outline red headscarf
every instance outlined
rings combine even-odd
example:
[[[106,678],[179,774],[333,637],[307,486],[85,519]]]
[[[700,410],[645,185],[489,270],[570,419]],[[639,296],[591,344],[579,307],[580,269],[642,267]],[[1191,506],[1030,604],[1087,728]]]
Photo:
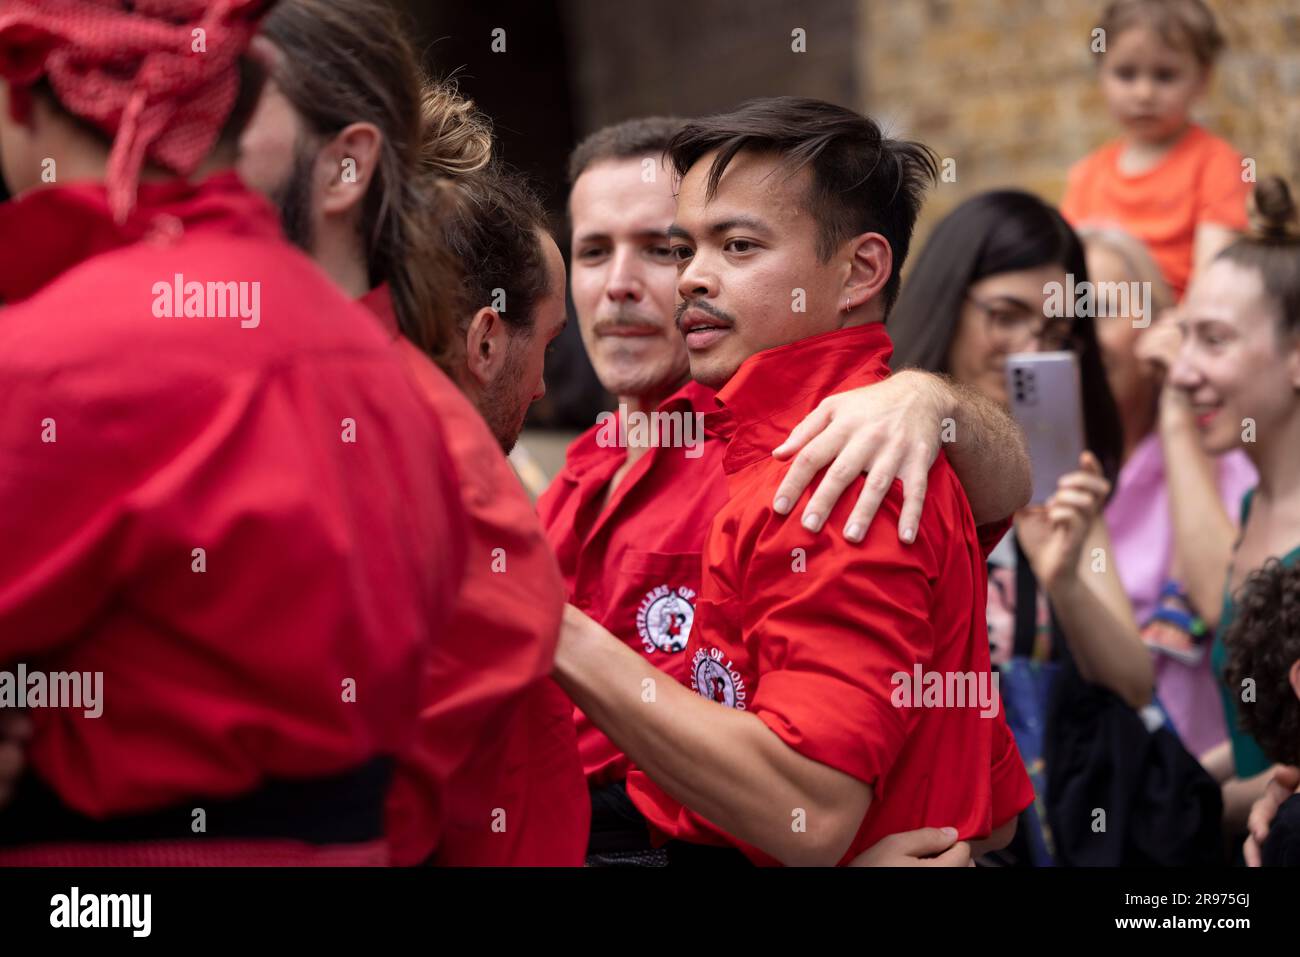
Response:
[[[210,151],[238,96],[237,58],[246,51],[261,18],[274,0],[0,0],[0,74],[10,83],[17,110],[22,110],[28,88],[46,76],[62,106],[114,137],[106,177],[110,207],[119,221],[124,221],[134,206],[137,183],[146,158],[181,175],[189,175]]]

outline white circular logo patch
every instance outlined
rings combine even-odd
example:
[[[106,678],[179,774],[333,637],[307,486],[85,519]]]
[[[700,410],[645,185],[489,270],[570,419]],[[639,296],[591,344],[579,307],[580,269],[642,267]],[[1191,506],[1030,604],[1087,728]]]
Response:
[[[686,587],[673,588],[662,584],[650,591],[640,604],[637,614],[637,627],[647,654],[657,651],[668,653],[681,652],[686,646],[693,620],[695,592]]]
[[[729,659],[725,659],[721,651],[715,648],[707,650],[701,648],[696,651],[692,661],[691,680],[692,688],[700,695],[725,706],[745,710],[747,694],[744,678]]]

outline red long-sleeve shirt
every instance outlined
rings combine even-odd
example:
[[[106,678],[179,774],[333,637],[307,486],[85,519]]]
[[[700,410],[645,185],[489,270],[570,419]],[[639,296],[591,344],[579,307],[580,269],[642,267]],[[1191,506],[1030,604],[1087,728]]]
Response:
[[[336,290],[309,260],[282,240],[274,210],[228,173],[191,185],[179,180],[141,187],[136,211],[123,227],[114,224],[100,183],[40,188],[0,207],[0,382],[0,667],[103,672],[102,717],[67,708],[33,708],[32,769],[68,807],[85,816],[103,818],[250,792],[269,779],[326,776],[405,749],[416,732],[422,663],[449,618],[465,566],[466,532],[442,426],[410,386],[389,342],[366,313]],[[220,299],[230,288],[243,295],[249,314],[220,316]]]
[[[686,642],[691,634],[700,584],[702,547],[708,523],[727,498],[721,463],[724,443],[699,435],[700,444],[688,448],[663,445],[647,449],[606,502],[608,485],[615,471],[626,462],[627,449],[602,441],[604,426],[598,424],[575,440],[568,449],[564,467],[538,501],[538,511],[560,566],[571,601],[653,664],[684,684],[687,680]],[[574,713],[583,765],[589,784],[597,786],[626,778],[630,759],[576,707]],[[690,381],[655,410],[663,415],[700,416],[716,409],[713,390]]]
[[[450,624],[440,633],[428,672],[418,742],[399,762],[388,804],[388,833],[395,864],[418,864],[435,852],[434,863],[458,866],[579,866],[584,860],[591,809],[579,764],[571,702],[550,677],[564,600],[564,585],[530,502],[482,417],[448,377],[412,343],[400,335],[388,287],[379,287],[361,300],[391,338],[417,391],[446,425],[469,531],[465,575]]]
[[[915,543],[902,545],[896,531],[902,500],[901,484],[895,481],[861,545],[834,534],[813,534],[770,508],[786,466],[769,453],[825,395],[877,382],[888,374],[890,343],[882,325],[864,325],[813,337],[751,356],[716,397],[721,407],[705,424],[728,441],[723,461],[729,498],[714,520],[705,543],[701,594],[687,651],[692,688],[722,705],[751,711],[793,750],[872,785],[875,796],[844,858],[849,859],[887,835],[924,826],[957,826],[962,839],[986,835],[992,827],[993,797],[989,768],[1006,757],[1000,719],[981,717],[979,707],[898,707],[893,676],[920,668],[927,673],[989,675],[983,556],[968,504],[952,469],[942,455],[930,471],[926,504]],[[629,794],[657,832],[694,843],[738,846],[756,862],[773,863],[773,858],[727,834],[665,794],[640,770],[630,772]],[[862,479],[834,507],[827,523],[832,529],[845,524]]]

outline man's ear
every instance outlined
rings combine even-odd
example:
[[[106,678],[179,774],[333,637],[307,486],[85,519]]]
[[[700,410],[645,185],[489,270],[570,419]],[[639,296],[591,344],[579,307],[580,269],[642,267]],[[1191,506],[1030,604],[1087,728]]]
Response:
[[[1288,673],[1288,677],[1291,688],[1296,697],[1300,699],[1300,658],[1292,663]]]
[[[318,169],[323,180],[322,210],[327,215],[338,215],[361,207],[380,160],[383,142],[383,135],[374,124],[359,122],[346,126],[327,143],[318,156]]]
[[[850,311],[880,296],[891,275],[893,266],[892,250],[888,242],[881,234],[872,232],[862,234],[850,240],[848,248],[849,255],[848,270],[839,306],[842,311]]]
[[[482,389],[495,379],[504,366],[509,345],[509,331],[506,324],[497,311],[489,307],[483,307],[477,311],[471,320],[466,335],[466,367],[473,382]]]

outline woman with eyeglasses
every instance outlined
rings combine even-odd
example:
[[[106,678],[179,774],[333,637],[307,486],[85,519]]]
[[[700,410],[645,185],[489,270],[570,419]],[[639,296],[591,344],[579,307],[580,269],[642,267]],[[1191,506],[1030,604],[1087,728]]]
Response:
[[[916,368],[948,375],[999,402],[1007,403],[1006,358],[1016,352],[1073,350],[1079,361],[1086,446],[1079,470],[1064,476],[1044,508],[1026,508],[1016,515],[1014,531],[990,555],[988,615],[992,663],[1006,663],[1018,647],[1040,661],[1051,655],[1052,620],[1068,644],[1082,679],[1108,688],[1136,709],[1150,702],[1154,680],[1151,660],[1142,643],[1128,598],[1115,568],[1102,511],[1119,467],[1123,438],[1117,409],[1109,390],[1093,323],[1048,316],[1049,284],[1086,281],[1087,267],[1081,242],[1058,212],[1031,194],[1011,189],[984,193],[965,201],[936,225],[907,278],[887,324],[895,345],[893,369]],[[1028,561],[1033,576],[1017,571],[1021,555]],[[1032,616],[1019,605],[1026,600],[1035,603]]]
[[[1057,211],[1027,192],[1004,190],[980,194],[961,204],[936,225],[909,274],[888,323],[895,346],[893,366],[943,373],[1001,403],[1009,403],[1005,371],[1010,354],[1070,350],[1078,359],[1086,448],[1077,470],[1063,477],[1045,506],[1021,509],[1013,529],[990,554],[987,612],[992,660],[1002,673],[1003,703],[1039,798],[1020,821],[1015,842],[991,864],[1173,865],[1210,862],[1218,854],[1219,789],[1151,707],[1155,674],[1115,561],[1104,509],[1124,455],[1124,435],[1091,318],[1058,319],[1050,306],[1054,292],[1088,280],[1086,255],[1078,237]],[[1099,830],[1095,809],[1114,815]]]

